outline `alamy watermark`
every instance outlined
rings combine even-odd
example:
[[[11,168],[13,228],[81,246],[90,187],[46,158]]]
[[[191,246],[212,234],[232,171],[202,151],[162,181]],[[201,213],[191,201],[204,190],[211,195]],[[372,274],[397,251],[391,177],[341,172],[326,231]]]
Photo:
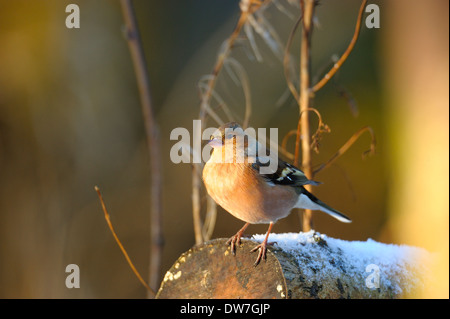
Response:
[[[76,264],[70,264],[66,266],[65,272],[70,274],[66,277],[65,283],[66,287],[70,289],[75,288],[80,288],[80,269],[78,265]]]
[[[80,9],[78,5],[74,4],[69,4],[68,6],[67,4],[65,11],[66,13],[70,13],[66,18],[65,23],[67,28],[71,29],[74,28],[80,28]]]
[[[227,128],[223,131],[225,140],[230,140],[235,139],[235,143],[225,143],[219,147],[223,147],[224,156],[220,158],[222,163],[253,163],[257,162],[260,164],[259,169],[262,174],[268,174],[276,172],[278,165],[278,128],[270,128],[269,141],[267,139],[267,128],[261,128],[256,129],[249,127],[244,130],[239,127],[237,128]],[[219,146],[210,139],[214,135],[218,141],[220,138],[221,132],[216,128],[211,127],[201,130],[201,120],[193,120],[193,133],[191,142],[191,134],[188,129],[180,127],[173,129],[170,135],[170,140],[177,140],[170,150],[170,158],[173,163],[196,163],[207,162],[210,158],[212,148]],[[211,141],[208,143],[202,147],[202,141]],[[265,147],[268,143],[269,148]]]
[[[368,266],[367,264],[365,271],[370,274],[366,277],[365,283],[367,288],[372,289],[376,289],[380,288],[380,269],[378,265],[374,264],[369,264]]]
[[[380,28],[380,9],[378,5],[374,4],[368,4],[365,9],[365,13],[369,13],[365,20],[366,27],[370,29],[375,28]],[[66,27],[70,29],[76,28],[80,28],[80,7],[76,4],[68,4],[65,9],[65,12],[70,14],[66,18],[65,23]]]
[[[369,13],[365,20],[365,24],[367,28],[371,29],[374,28],[380,28],[380,9],[378,5],[374,4],[368,4],[365,9],[365,13]]]

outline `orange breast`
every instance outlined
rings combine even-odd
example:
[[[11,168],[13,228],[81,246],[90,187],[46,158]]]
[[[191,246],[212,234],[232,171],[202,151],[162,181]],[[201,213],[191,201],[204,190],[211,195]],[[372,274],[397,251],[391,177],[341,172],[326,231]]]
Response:
[[[252,223],[265,223],[274,222],[281,218],[286,217],[294,206],[297,200],[297,196],[294,190],[287,186],[271,186],[255,174],[258,173],[246,164],[226,163],[213,163],[207,162],[203,171],[203,179],[207,190],[209,194],[217,203],[234,216],[246,222]]]

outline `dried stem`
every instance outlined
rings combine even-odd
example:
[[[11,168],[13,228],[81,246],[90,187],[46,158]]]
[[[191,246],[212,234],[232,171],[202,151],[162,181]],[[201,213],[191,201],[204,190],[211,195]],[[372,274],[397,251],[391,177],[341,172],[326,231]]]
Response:
[[[367,3],[367,0],[363,0],[360,7],[357,21],[354,34],[350,43],[346,50],[341,57],[333,66],[327,74],[316,84],[312,87],[312,92],[316,92],[322,88],[336,73],[342,65],[346,60],[353,49],[358,39],[361,27],[363,14],[364,13],[364,9]]]
[[[303,17],[303,13],[301,13],[301,14],[295,23],[292,29],[287,42],[286,45],[283,62],[284,73],[288,87],[296,101],[300,100],[299,99],[299,95],[291,78],[291,76],[289,72],[290,68],[289,69],[290,57],[290,48],[296,31]]]
[[[287,142],[290,137],[295,135],[297,134],[297,130],[293,130],[295,129],[291,130],[283,137],[281,145],[281,149],[282,149],[286,151]]]
[[[375,135],[372,128],[369,126],[367,126],[362,128],[353,134],[349,140],[326,162],[321,165],[315,171],[314,169],[313,175],[330,166],[334,162],[350,148],[363,133],[367,131],[371,136],[371,140],[370,149],[364,152],[362,156],[366,156],[368,154],[374,154],[376,145]]]
[[[212,72],[207,85],[207,90],[202,96],[201,106],[200,111],[200,118],[203,122],[206,116],[206,113],[211,111],[209,104],[210,99],[215,86],[216,81],[221,70],[223,69],[224,63],[230,52],[235,42],[246,22],[250,13],[251,15],[260,5],[259,1],[249,1],[245,1],[249,3],[249,6],[244,8],[241,5],[241,14],[238,21],[236,26],[233,32],[230,36],[225,42],[225,46],[222,52],[218,57],[215,65]]]
[[[159,286],[160,278],[160,272],[163,242],[162,227],[162,211],[161,188],[162,188],[159,128],[158,127],[154,117],[150,91],[150,83],[147,71],[147,67],[137,24],[136,16],[132,5],[131,0],[121,0],[121,5],[126,27],[126,31],[128,43],[136,75],[145,127],[150,163],[151,177],[150,183],[151,185],[151,215],[150,219],[151,223],[151,245],[149,273],[150,279],[150,286],[154,288]]]
[[[306,176],[312,180],[315,173],[312,168],[311,153],[311,148],[317,149],[321,133],[329,131],[328,127],[319,125],[317,132],[313,135],[313,144],[311,141],[308,112],[313,94],[319,90],[330,80],[343,64],[353,49],[360,33],[362,17],[367,0],[363,0],[360,8],[354,34],[350,44],[342,56],[334,65],[330,71],[315,85],[311,89],[311,61],[310,57],[311,47],[311,36],[313,25],[312,21],[314,13],[315,4],[315,0],[300,0],[303,16],[303,25],[300,58],[300,94],[298,101],[300,111],[300,115],[297,128],[297,132],[294,164],[298,166],[300,143],[302,151],[302,167]],[[312,212],[306,209],[303,215],[303,231],[307,231],[313,228],[312,217]],[[344,145],[336,155],[337,159],[354,141]],[[319,171],[333,162],[336,158],[332,158],[331,160],[318,169]],[[288,79],[288,84],[294,96],[296,96],[296,91],[292,89]],[[295,25],[291,33],[290,40],[297,27]],[[311,192],[310,184],[305,187]]]
[[[194,233],[195,237],[195,241],[197,245],[203,243],[204,241],[202,229],[203,227],[200,213],[201,209],[200,199],[201,195],[201,169],[202,169],[200,164],[193,164],[192,169],[192,195],[193,217]]]
[[[111,222],[109,213],[108,213],[103,199],[100,191],[98,187],[96,185],[94,188],[98,195],[104,214],[105,219],[112,234],[118,245],[125,257],[132,270],[142,284],[144,286],[145,286],[150,295],[150,297],[154,298],[156,294],[155,293],[148,285],[144,280],[135,267],[125,249],[121,243],[113,227]]]
[[[311,144],[311,140],[309,122],[309,112],[306,111],[310,108],[310,87],[311,65],[311,37],[313,26],[313,20],[315,5],[315,0],[301,0],[300,2],[303,14],[303,24],[300,57],[300,95],[298,101],[300,112],[296,141],[295,159],[295,163],[298,163],[299,159],[299,145],[301,139],[302,159],[302,168],[305,174],[308,178],[312,178]],[[305,210],[303,216],[303,231],[308,231],[313,228],[312,219],[312,210]],[[310,185],[306,185],[307,191],[312,191]]]
[[[227,65],[231,66],[235,73],[236,73],[237,79],[241,85],[243,90],[245,101],[245,111],[244,120],[242,126],[245,130],[248,126],[250,118],[252,111],[251,96],[249,79],[245,71],[241,65],[233,58],[229,58],[226,62]]]
[[[205,220],[202,231],[204,240],[206,241],[210,240],[215,227],[216,220],[217,214],[217,205],[213,198],[209,196],[205,199],[207,200],[206,209],[206,215]]]

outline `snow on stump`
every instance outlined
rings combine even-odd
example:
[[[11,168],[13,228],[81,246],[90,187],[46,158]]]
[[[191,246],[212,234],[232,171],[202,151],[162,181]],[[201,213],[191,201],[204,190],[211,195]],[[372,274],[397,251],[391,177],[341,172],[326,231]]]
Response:
[[[365,242],[339,240],[311,231],[304,233],[270,234],[269,241],[276,242],[268,248],[266,261],[262,261],[257,267],[253,265],[257,255],[249,251],[264,239],[264,235],[255,235],[252,240],[243,239],[234,257],[226,243],[227,239],[216,239],[194,247],[182,254],[166,274],[157,294],[157,298],[272,298],[280,299],[337,298],[399,298],[409,295],[416,289],[421,288],[426,269],[423,259],[430,259],[430,253],[420,248],[379,243],[370,239]]]

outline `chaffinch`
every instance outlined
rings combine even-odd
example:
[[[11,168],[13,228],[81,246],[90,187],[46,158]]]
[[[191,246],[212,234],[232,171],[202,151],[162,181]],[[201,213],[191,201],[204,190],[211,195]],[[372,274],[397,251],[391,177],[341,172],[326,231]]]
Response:
[[[262,174],[260,169],[268,162],[266,157],[263,162],[258,153],[258,148],[263,146],[253,138],[245,133],[237,123],[231,122],[223,125],[212,135],[208,144],[214,148],[210,158],[205,165],[202,173],[204,183],[209,194],[215,201],[232,215],[246,223],[235,235],[228,240],[227,244],[231,245],[231,251],[235,255],[235,246],[239,244],[244,231],[251,224],[268,223],[269,227],[263,242],[254,248],[252,251],[260,250],[254,266],[259,264],[261,258],[266,258],[266,249],[268,237],[274,223],[278,220],[288,216],[293,208],[320,210],[334,217],[342,222],[351,223],[350,218],[327,205],[305,189],[304,184],[318,185],[319,183],[308,179],[301,170],[277,158],[278,165],[274,173]]]

